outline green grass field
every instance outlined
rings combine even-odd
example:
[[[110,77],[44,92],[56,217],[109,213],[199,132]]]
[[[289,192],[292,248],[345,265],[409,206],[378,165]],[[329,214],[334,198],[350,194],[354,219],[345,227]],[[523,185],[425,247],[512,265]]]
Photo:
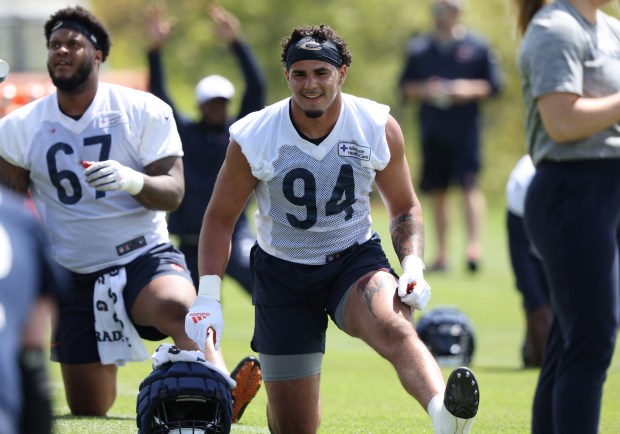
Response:
[[[473,275],[466,273],[463,252],[462,221],[459,208],[460,198],[453,197],[453,222],[451,228],[451,267],[448,273],[426,275],[434,292],[429,307],[448,304],[457,306],[468,314],[474,325],[476,333],[476,349],[472,366],[480,383],[481,393],[480,409],[473,431],[477,433],[529,433],[530,409],[538,371],[521,367],[520,350],[523,333],[523,321],[519,294],[515,291],[507,254],[503,202],[490,204],[486,223],[484,245],[485,253],[480,273]],[[324,367],[321,378],[323,415],[321,433],[432,433],[432,425],[424,410],[404,392],[391,366],[360,342],[347,336],[330,323]],[[106,418],[78,418],[71,416],[65,402],[63,388],[57,363],[50,365],[55,401],[55,433],[136,433],[135,402],[139,383],[150,371],[150,361],[125,366],[119,370],[117,401]],[[223,346],[230,370],[244,356],[250,353],[249,343],[253,325],[253,312],[250,300],[233,281],[224,280],[223,297],[225,323]],[[605,387],[600,433],[620,433],[620,360],[617,350]],[[265,412],[266,396],[263,388],[247,409],[240,423],[233,426],[233,433],[267,433]],[[375,228],[384,239],[384,244],[393,264],[397,264],[388,236],[386,218],[378,206],[373,217]],[[425,210],[426,238],[426,259],[429,263],[433,257],[433,234],[429,215]],[[155,351],[156,343],[149,343],[149,350]],[[446,378],[450,370],[444,370]]]

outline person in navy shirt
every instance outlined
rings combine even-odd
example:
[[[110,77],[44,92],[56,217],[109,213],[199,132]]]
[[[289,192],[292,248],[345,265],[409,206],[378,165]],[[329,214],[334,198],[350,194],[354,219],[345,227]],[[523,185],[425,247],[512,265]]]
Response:
[[[196,288],[199,284],[197,265],[198,239],[204,213],[211,198],[217,176],[225,157],[229,140],[228,127],[236,120],[265,106],[266,92],[266,79],[249,46],[242,38],[241,26],[237,18],[219,5],[214,4],[209,7],[209,14],[215,25],[215,34],[227,43],[239,62],[246,86],[236,119],[229,115],[229,104],[235,93],[234,85],[227,79],[219,75],[209,75],[198,83],[195,90],[196,102],[200,110],[200,119],[193,120],[180,113],[170,97],[165,85],[164,71],[162,65],[162,50],[172,31],[174,21],[166,16],[163,5],[155,5],[147,10],[147,37],[150,43],[148,55],[150,92],[167,102],[172,108],[184,150],[185,195],[180,207],[169,216],[169,231],[179,239],[179,248],[184,254]],[[230,263],[226,273],[232,277],[249,293],[250,289],[249,254],[256,239],[243,213],[237,222],[233,237]]]
[[[409,44],[405,66],[399,82],[404,101],[415,101],[419,103],[419,121],[423,160],[420,190],[431,196],[437,240],[437,253],[429,271],[445,270],[447,261],[447,236],[449,219],[448,188],[455,183],[462,189],[466,227],[466,257],[468,269],[473,272],[477,271],[482,253],[481,234],[485,210],[485,198],[478,184],[478,176],[481,168],[480,135],[480,102],[499,93],[501,86],[501,74],[491,50],[482,38],[474,34],[461,23],[462,0],[435,0],[431,10],[435,24],[431,31],[413,37]]]
[[[44,351],[48,343],[48,332],[50,319],[56,312],[56,301],[66,293],[69,283],[68,274],[51,258],[48,240],[41,224],[32,211],[27,211],[23,199],[0,187],[0,340],[2,347],[0,355],[0,432],[6,434],[29,433],[51,433],[52,414],[47,371],[47,362]]]

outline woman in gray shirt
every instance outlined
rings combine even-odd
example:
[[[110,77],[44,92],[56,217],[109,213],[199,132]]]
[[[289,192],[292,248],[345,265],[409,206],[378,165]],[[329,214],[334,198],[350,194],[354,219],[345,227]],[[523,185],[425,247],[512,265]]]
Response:
[[[532,426],[532,433],[598,433],[603,384],[613,355],[620,315],[619,239],[620,211],[620,22],[599,10],[612,0],[559,0],[547,5],[544,0],[517,0],[519,11],[518,23],[523,36],[518,61],[526,112],[526,144],[537,169],[525,201],[525,224],[534,246],[541,257],[550,287],[550,301],[553,311],[553,322],[534,400]]]

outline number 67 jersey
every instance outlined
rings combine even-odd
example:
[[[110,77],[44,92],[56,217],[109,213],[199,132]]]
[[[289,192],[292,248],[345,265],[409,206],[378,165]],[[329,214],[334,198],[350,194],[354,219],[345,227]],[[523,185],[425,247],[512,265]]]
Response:
[[[153,246],[169,241],[165,212],[148,210],[140,204],[126,191],[99,192],[89,186],[84,179],[82,161],[114,160],[141,173],[146,165],[166,157],[184,155],[170,106],[148,93],[116,85],[99,83],[97,94],[86,112],[77,120],[60,112],[56,92],[15,110],[0,120],[0,156],[12,164],[30,171],[30,193],[39,213],[51,236],[53,257],[63,266],[77,273],[88,273],[127,263]]]
[[[342,108],[338,119],[331,133],[318,144],[308,141],[299,134],[292,123],[289,113],[290,97],[257,112],[252,113],[233,124],[230,129],[231,136],[240,146],[249,163],[253,174],[259,181],[255,189],[257,208],[255,217],[258,243],[263,250],[275,257],[301,264],[325,264],[328,256],[347,248],[367,241],[371,235],[370,198],[376,171],[380,171],[388,164],[390,157],[385,131],[390,107],[372,101],[342,93]]]

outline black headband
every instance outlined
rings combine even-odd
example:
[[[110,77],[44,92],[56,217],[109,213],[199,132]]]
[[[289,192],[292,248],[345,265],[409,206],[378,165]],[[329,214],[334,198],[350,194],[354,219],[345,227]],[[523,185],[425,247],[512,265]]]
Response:
[[[80,22],[72,20],[60,20],[55,23],[50,32],[50,36],[54,31],[64,28],[69,28],[77,31],[84,35],[94,46],[98,50],[102,50],[97,38],[92,31],[89,30],[85,25]]]
[[[342,56],[334,43],[330,41],[319,42],[311,36],[306,36],[298,41],[295,45],[289,47],[286,59],[286,65],[287,69],[290,69],[291,65],[299,61],[308,60],[320,60],[331,64],[338,68],[340,68],[343,64]]]

